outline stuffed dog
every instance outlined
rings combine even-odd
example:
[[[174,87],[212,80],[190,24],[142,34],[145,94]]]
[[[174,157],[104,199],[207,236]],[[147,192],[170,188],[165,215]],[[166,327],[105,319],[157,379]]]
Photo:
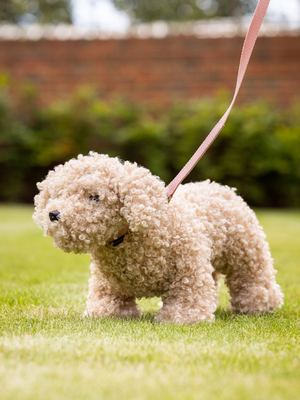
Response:
[[[165,184],[146,169],[132,163],[92,152],[87,156],[79,155],[77,159],[73,159],[49,172],[45,180],[37,185],[40,192],[35,198],[34,220],[44,230],[44,234],[52,237],[54,246],[66,252],[87,253],[91,256],[91,277],[89,281],[89,291],[85,315],[90,316],[140,317],[141,313],[135,299],[161,297],[163,305],[155,320],[160,322],[191,323],[213,320],[218,298],[217,293],[218,280],[222,274],[229,289],[231,308],[234,312],[249,313],[268,312],[283,304],[283,296],[275,278],[273,263],[265,236],[254,213],[232,188],[207,181],[181,185],[169,203],[167,199]]]

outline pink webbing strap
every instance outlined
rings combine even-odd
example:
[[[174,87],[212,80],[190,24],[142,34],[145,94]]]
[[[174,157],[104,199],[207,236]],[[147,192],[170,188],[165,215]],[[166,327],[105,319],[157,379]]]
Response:
[[[260,28],[268,7],[270,0],[260,0],[257,6],[249,28],[245,39],[242,51],[238,73],[235,91],[233,99],[229,107],[223,116],[215,126],[198,149],[192,157],[175,178],[170,183],[167,188],[167,196],[170,201],[174,193],[180,184],[195,166],[199,160],[210,146],[224,126],[228,116],[236,99],[238,93],[246,71]]]

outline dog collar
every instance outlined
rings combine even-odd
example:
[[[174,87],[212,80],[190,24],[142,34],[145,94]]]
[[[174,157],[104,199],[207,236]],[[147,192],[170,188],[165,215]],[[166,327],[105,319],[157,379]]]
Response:
[[[108,244],[113,246],[114,247],[118,246],[119,244],[123,242],[125,236],[128,232],[129,227],[127,224],[121,228],[118,233],[117,238],[117,239],[108,241]]]
[[[115,247],[119,245],[119,244],[123,242],[125,235],[124,233],[124,235],[115,240],[111,242],[114,248]]]

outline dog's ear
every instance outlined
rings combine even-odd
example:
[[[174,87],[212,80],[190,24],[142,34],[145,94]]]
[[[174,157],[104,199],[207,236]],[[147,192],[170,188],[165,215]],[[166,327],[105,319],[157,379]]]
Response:
[[[167,201],[165,184],[158,178],[152,175],[147,169],[128,162],[125,162],[123,166],[123,171],[122,178],[119,183],[119,192],[120,200],[123,206],[121,208],[121,215],[125,218],[129,225],[129,229],[133,231],[141,231],[156,226],[160,226],[160,222],[165,213],[167,205]]]

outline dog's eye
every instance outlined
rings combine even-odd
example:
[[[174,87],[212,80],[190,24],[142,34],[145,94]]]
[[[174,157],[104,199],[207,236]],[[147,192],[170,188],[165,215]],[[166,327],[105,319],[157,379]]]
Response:
[[[96,201],[94,202],[99,203],[99,195],[92,195],[88,198],[91,200]]]

